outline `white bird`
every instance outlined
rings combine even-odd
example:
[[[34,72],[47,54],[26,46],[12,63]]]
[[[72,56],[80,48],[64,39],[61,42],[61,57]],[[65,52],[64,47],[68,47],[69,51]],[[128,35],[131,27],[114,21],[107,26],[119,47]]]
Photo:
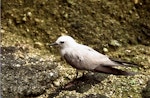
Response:
[[[73,67],[80,70],[85,70],[89,71],[98,72],[109,74],[120,75],[133,75],[133,73],[131,72],[122,71],[122,70],[114,68],[116,66],[118,66],[123,65],[129,67],[126,65],[131,65],[131,63],[129,63],[117,60],[113,60],[109,58],[107,57],[109,56],[104,55],[89,47],[88,46],[77,43],[72,37],[68,36],[64,35],[66,36],[61,36],[57,39],[55,43],[49,45],[58,45],[60,47],[60,51],[62,58],[64,58],[68,64],[69,64]]]

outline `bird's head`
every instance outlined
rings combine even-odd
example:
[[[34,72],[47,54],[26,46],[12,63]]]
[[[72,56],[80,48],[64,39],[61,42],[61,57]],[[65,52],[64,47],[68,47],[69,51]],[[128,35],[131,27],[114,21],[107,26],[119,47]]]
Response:
[[[56,45],[57,45],[61,48],[66,48],[72,46],[76,44],[76,42],[72,37],[68,36],[64,35],[66,36],[61,36],[57,39],[55,43],[50,44],[51,46]]]

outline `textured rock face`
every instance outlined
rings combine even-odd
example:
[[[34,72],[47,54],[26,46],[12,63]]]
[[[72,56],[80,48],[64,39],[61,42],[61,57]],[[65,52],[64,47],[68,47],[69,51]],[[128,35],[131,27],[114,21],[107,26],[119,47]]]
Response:
[[[16,96],[24,97],[27,96],[38,96],[44,93],[46,89],[51,87],[51,83],[58,77],[58,71],[53,69],[56,67],[56,64],[50,62],[50,58],[48,61],[44,59],[36,57],[32,57],[26,54],[26,55],[20,57],[19,55],[23,54],[18,52],[21,52],[21,48],[11,47],[1,47],[1,58],[2,64],[1,68],[2,70],[1,77],[3,97],[6,98],[10,97],[14,98]],[[22,52],[25,54],[26,51]]]
[[[83,0],[35,0],[2,0],[2,17],[1,21],[2,25],[1,32],[2,37],[1,48],[1,68],[2,70],[1,77],[3,97],[5,98],[12,97],[32,97],[43,98],[54,97],[59,98],[63,97],[78,98],[100,97],[101,95],[105,98],[104,96],[122,98],[132,97],[136,98],[140,98],[146,94],[149,90],[144,89],[149,82],[147,82],[150,78],[150,41],[150,14],[149,7],[150,0],[141,1],[139,0],[129,0],[125,1],[117,0],[114,1],[110,0],[87,0],[86,2]],[[58,58],[58,52],[56,48],[51,48],[45,45],[53,42],[62,34],[66,34],[72,36],[80,43],[82,43],[92,47],[97,50],[110,56],[139,64],[142,68],[134,68],[122,69],[125,70],[129,70],[141,73],[131,77],[115,76],[111,75],[107,76],[95,73],[86,74],[87,77],[75,82],[72,87],[65,90],[61,88],[71,81],[73,81],[76,76],[76,71]],[[81,71],[78,77],[82,76]],[[141,93],[143,89],[143,95]]]

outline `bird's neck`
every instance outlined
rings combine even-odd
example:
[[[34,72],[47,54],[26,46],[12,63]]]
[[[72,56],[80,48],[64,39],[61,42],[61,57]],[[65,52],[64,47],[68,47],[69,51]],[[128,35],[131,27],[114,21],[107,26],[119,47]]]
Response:
[[[74,51],[74,48],[75,50],[77,46],[78,48],[78,43],[74,44],[71,44],[67,46],[63,47],[61,47],[60,52],[63,57],[64,55],[65,54],[71,52],[69,51]]]

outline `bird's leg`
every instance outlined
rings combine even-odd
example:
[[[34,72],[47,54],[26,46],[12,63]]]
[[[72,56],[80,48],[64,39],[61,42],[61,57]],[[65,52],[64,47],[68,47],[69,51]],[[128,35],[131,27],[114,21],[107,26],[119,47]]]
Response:
[[[86,76],[85,75],[85,72],[82,72],[82,77]]]
[[[76,71],[76,75],[75,79],[77,79],[79,74],[77,69]]]
[[[77,69],[76,71],[76,75],[74,79],[70,82],[65,85],[64,88],[65,89],[69,88],[76,85],[77,84],[79,80],[78,81],[78,76],[79,74]]]
[[[76,68],[76,77],[75,78],[77,79],[79,75],[79,72]],[[81,78],[82,77],[86,76],[85,75],[84,71],[81,70],[82,74]]]

